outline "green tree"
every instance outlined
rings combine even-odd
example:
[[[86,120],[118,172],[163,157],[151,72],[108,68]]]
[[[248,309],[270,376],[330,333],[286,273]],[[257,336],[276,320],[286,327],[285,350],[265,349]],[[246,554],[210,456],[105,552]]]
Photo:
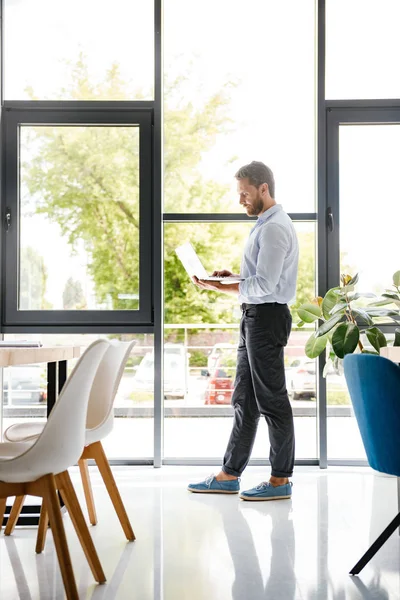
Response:
[[[139,143],[137,127],[54,127],[26,128],[22,142],[27,145],[29,160],[23,165],[24,181],[29,193],[29,201],[36,212],[46,214],[49,220],[57,223],[72,248],[83,241],[89,259],[88,270],[93,280],[97,297],[101,301],[111,298],[113,309],[134,309],[138,307],[139,267]],[[231,126],[228,114],[231,82],[226,84],[200,107],[195,107],[184,92],[186,80],[182,77],[165,84],[164,178],[165,210],[199,212],[228,212],[228,187],[203,177],[198,168],[203,156],[214,146],[217,137],[228,131]],[[165,262],[165,315],[167,323],[198,322],[231,322],[237,319],[234,308],[238,304],[234,297],[208,292],[202,292],[192,284],[174,252],[175,248],[186,240],[192,242],[208,270],[227,268],[238,272],[244,243],[251,226],[247,224],[181,224],[167,223],[164,232]],[[67,95],[75,99],[129,98],[117,65],[112,66],[102,84],[92,85],[82,56],[73,69],[72,88]],[[305,236],[299,283],[298,305],[307,297],[314,284],[314,252],[312,237]]]
[[[136,127],[50,127],[33,127],[26,131],[23,142],[30,149],[29,158],[23,165],[24,181],[36,212],[46,214],[49,220],[59,224],[62,234],[73,248],[82,239],[89,257],[88,270],[93,279],[97,296],[101,302],[111,296],[113,309],[137,308],[139,265],[139,133]],[[194,212],[213,206],[220,210],[228,188],[202,178],[195,169],[203,154],[214,145],[216,135],[225,131],[229,121],[226,116],[226,106],[228,102],[228,86],[210,98],[201,109],[195,109],[191,103],[177,101],[176,94],[183,82],[179,79],[166,86],[165,153],[165,202],[177,212],[189,205]],[[217,321],[227,302],[217,303],[215,293],[205,300],[193,286],[181,269],[176,273],[176,260],[174,250],[181,239],[181,230],[178,224],[169,225],[166,249],[168,257],[165,274],[166,295],[171,301],[168,311],[168,321],[175,322],[194,314],[202,321]],[[74,69],[72,97],[77,100],[110,97],[124,98],[124,85],[116,65],[112,67],[101,85],[91,85],[84,61],[80,59]],[[238,242],[238,237],[229,240],[222,225],[215,229],[216,238],[211,240],[206,227],[196,229],[194,238],[204,260],[210,265],[219,265],[222,252]],[[182,304],[177,299],[186,295],[185,314],[181,312]],[[121,294],[133,296],[132,300],[120,299]],[[168,109],[168,96],[174,97]],[[185,291],[189,288],[189,299]]]
[[[20,287],[19,308],[22,310],[39,310],[51,307],[45,298],[47,279],[47,271],[43,257],[30,246],[21,247],[20,262]]]
[[[186,241],[190,241],[199,255],[207,271],[211,273],[214,269],[227,268],[234,272],[239,272],[241,256],[244,244],[249,231],[249,226],[241,224],[223,224],[219,223],[205,224],[196,223],[176,226],[166,225],[164,239],[165,254],[164,261],[165,285],[164,289],[165,307],[165,322],[170,323],[217,323],[222,322],[229,323],[237,320],[234,309],[238,305],[235,297],[207,291],[202,291],[192,283],[174,251],[177,246]]]
[[[86,299],[80,281],[74,280],[71,276],[67,281],[64,288],[63,295],[63,308],[67,310],[79,309],[86,308]]]

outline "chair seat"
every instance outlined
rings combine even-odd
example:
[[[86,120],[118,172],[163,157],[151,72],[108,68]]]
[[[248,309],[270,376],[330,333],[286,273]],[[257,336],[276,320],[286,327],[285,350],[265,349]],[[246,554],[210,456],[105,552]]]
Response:
[[[7,428],[4,433],[4,438],[6,442],[33,442],[40,436],[45,426],[45,422],[26,422],[22,423],[16,423]],[[92,429],[86,429],[85,434],[85,445],[88,445],[100,441],[112,432],[113,426],[113,415],[111,414],[109,418],[99,426]]]
[[[12,425],[6,429],[3,435],[6,442],[24,442],[33,441],[38,438],[41,434],[45,426],[45,422],[26,422],[22,423],[19,423]]]
[[[13,459],[27,451],[31,447],[35,440],[29,441],[16,443],[12,442],[6,442],[0,443],[0,461],[5,461],[8,459]]]
[[[93,443],[98,442],[108,436],[111,432],[113,428],[114,423],[113,414],[111,413],[104,423],[98,426],[91,429],[85,429],[85,445],[87,446]]]

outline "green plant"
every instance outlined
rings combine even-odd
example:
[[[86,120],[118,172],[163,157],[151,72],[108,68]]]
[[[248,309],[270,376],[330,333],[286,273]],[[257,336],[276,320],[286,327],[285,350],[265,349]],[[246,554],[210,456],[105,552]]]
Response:
[[[367,306],[361,306],[356,302],[361,298],[372,298],[375,294],[359,294],[354,291],[358,280],[358,273],[353,277],[349,275],[341,275],[341,285],[328,290],[324,298],[319,297],[299,307],[297,311],[300,320],[296,325],[302,327],[305,323],[322,322],[308,340],[305,346],[305,353],[310,358],[315,358],[327,349],[328,358],[337,363],[338,359],[343,359],[346,354],[353,353],[356,349],[364,353],[379,354],[380,348],[387,345],[387,339],[378,326],[382,320],[396,322],[400,320],[400,270],[393,275],[393,284],[394,290],[387,290],[382,296],[382,300],[375,301]],[[400,345],[400,329],[396,329],[394,345]],[[392,303],[396,305],[395,309],[382,307]],[[369,350],[364,347],[368,341],[374,350]]]
[[[207,354],[205,351],[199,350],[191,350],[190,355],[189,367],[206,367],[207,365]]]
[[[374,306],[382,306],[391,304],[395,304],[400,309],[400,270],[393,274],[393,284],[391,289],[386,289],[385,293],[381,294],[383,300],[374,303]]]

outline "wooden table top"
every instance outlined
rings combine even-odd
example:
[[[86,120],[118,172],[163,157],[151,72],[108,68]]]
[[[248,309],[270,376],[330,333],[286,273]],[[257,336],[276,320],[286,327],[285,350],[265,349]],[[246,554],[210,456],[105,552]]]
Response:
[[[0,367],[15,366],[28,364],[56,362],[80,357],[80,346],[60,346],[24,347],[10,347],[0,346]]]

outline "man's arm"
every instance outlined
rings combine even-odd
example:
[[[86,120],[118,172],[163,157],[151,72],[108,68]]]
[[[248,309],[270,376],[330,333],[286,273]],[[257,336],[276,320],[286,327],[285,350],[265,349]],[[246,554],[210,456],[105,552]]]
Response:
[[[224,284],[220,282],[214,281],[207,281],[198,279],[195,275],[192,278],[193,281],[199,288],[208,290],[221,292],[237,296],[239,293],[239,283]]]
[[[290,237],[288,231],[280,225],[275,223],[263,225],[259,240],[260,247],[257,260],[256,275],[247,278],[239,284],[239,291],[243,296],[250,297],[266,296],[272,294],[275,290],[282,273],[284,261],[290,245]]]

